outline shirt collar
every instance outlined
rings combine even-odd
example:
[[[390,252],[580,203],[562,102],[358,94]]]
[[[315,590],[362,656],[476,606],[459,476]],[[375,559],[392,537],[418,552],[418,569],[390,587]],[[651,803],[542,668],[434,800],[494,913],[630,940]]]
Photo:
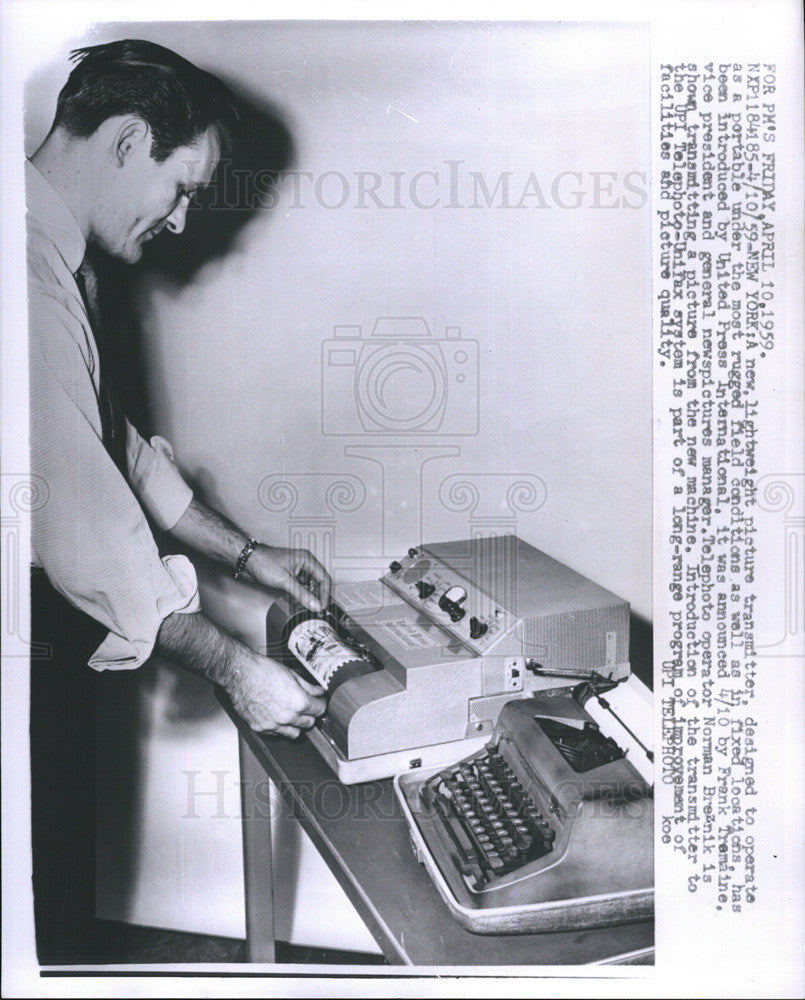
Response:
[[[68,207],[44,176],[29,159],[25,163],[26,193],[28,211],[51,241],[73,275],[78,271],[86,252],[86,241],[76,219]]]

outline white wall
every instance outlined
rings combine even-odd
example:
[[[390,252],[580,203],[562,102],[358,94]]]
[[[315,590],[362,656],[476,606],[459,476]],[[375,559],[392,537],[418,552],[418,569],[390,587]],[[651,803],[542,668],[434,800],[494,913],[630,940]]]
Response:
[[[601,192],[599,206],[619,197],[640,204],[624,187],[625,174],[648,171],[647,34],[637,26],[492,26],[481,24],[231,23],[188,27],[176,24],[127,26],[124,33],[164,43],[273,104],[289,129],[296,149],[295,170],[311,172],[314,181],[300,180],[301,198],[286,184],[276,208],[255,214],[228,259],[207,266],[184,288],[147,275],[140,286],[150,402],[156,427],[173,442],[180,462],[228,514],[261,539],[282,541],[301,514],[325,524],[327,476],[357,476],[367,495],[357,511],[335,511],[333,568],[339,575],[368,574],[416,541],[465,537],[480,524],[513,526],[522,537],[628,599],[639,614],[650,619],[651,416],[647,207],[593,208],[593,172],[613,172],[612,193]],[[478,344],[478,382],[450,383],[441,434],[386,437],[373,434],[325,435],[355,410],[355,387],[322,382],[344,372],[322,367],[322,346],[337,325],[361,325],[365,339],[376,316],[424,316],[438,340],[451,325]],[[548,205],[526,197],[524,208],[482,207],[454,207],[448,187],[450,161],[460,161],[458,203],[473,202],[471,171],[480,172],[491,189],[502,172],[510,171],[510,201],[517,204],[533,171]],[[34,149],[47,127],[66,63],[56,59],[30,80],[27,125],[29,147]],[[451,510],[439,486],[458,473],[474,480],[482,498],[474,512]],[[356,171],[380,174],[380,200],[392,202],[394,172],[402,172],[401,208],[380,208],[359,194]],[[302,492],[296,510],[271,510],[265,477],[283,473]],[[523,475],[534,486],[538,509],[513,512],[506,504],[506,488]],[[430,210],[413,205],[408,185],[414,173],[437,170],[440,188],[423,177],[420,197],[441,202]],[[571,205],[573,189],[585,192],[577,209],[557,206],[550,189],[555,178],[568,170],[582,174],[581,184],[566,176],[559,193]],[[388,389],[404,411],[418,390],[414,377],[403,372]],[[451,434],[466,427],[468,409],[478,404],[480,428],[474,437]],[[122,37],[122,29],[103,25],[92,40]],[[348,182],[347,202],[335,209],[340,183],[335,171]],[[322,393],[329,408],[322,427]]]
[[[372,507],[371,491],[381,489],[378,466],[344,455],[344,447],[368,437],[326,438],[320,433],[321,345],[336,324],[362,324],[365,337],[378,315],[424,316],[437,337],[451,324],[479,343],[480,434],[463,439],[441,434],[427,443],[459,445],[462,454],[426,466],[424,539],[466,536],[469,522],[446,511],[436,495],[441,479],[456,472],[530,473],[544,480],[548,497],[540,511],[517,518],[523,537],[625,597],[650,618],[650,432],[647,209],[417,208],[405,197],[403,209],[358,208],[356,170],[382,174],[381,197],[392,202],[391,171],[438,170],[442,188],[447,184],[446,160],[461,160],[465,204],[473,199],[469,170],[481,171],[491,188],[501,171],[512,170],[512,201],[517,201],[532,170],[546,191],[562,171],[579,171],[589,192],[591,171],[645,171],[645,83],[638,30],[613,30],[607,45],[594,29],[463,26],[299,25],[229,27],[227,45],[163,29],[159,39],[192,48],[200,63],[233,71],[228,52],[244,53],[236,73],[252,91],[269,95],[284,113],[298,148],[296,168],[318,177],[335,170],[351,181],[351,197],[343,209],[322,209],[306,181],[297,210],[290,185],[280,206],[246,228],[238,255],[205,271],[190,289],[155,289],[148,340],[158,417],[190,469],[205,468],[227,510],[262,537],[283,537],[288,515],[268,513],[258,501],[259,485],[268,473],[350,472],[364,479],[371,498],[357,516],[339,518],[336,557],[391,556],[417,541],[418,520],[405,514],[420,503],[419,474],[426,449],[397,448],[386,464],[387,483],[394,467],[404,488]],[[336,177],[321,186],[322,199],[334,204],[341,193]],[[583,78],[574,70],[580,49],[589,53]],[[443,429],[462,418],[449,411]],[[422,200],[432,192],[425,179]]]

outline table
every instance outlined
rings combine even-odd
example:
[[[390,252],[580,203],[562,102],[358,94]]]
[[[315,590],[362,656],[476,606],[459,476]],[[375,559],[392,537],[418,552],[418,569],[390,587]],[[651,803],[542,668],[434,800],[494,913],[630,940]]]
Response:
[[[254,733],[236,714],[222,691],[218,698],[238,729],[240,744],[247,943],[250,962],[274,962],[274,953],[270,818],[262,796],[255,798],[253,790],[265,785],[266,775],[275,784],[375,938],[389,963],[417,966],[534,966],[621,962],[648,965],[653,959],[654,922],[561,933],[517,935],[476,935],[465,930],[450,915],[425,870],[412,853],[407,825],[395,797],[390,779],[349,786],[340,783],[305,736],[295,741]]]

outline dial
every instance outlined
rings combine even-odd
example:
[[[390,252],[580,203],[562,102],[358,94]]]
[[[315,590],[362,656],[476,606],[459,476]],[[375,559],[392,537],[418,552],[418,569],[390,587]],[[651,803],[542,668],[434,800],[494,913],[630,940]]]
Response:
[[[403,574],[404,581],[409,584],[421,580],[424,575],[430,568],[430,561],[426,559],[420,559]]]
[[[452,586],[444,593],[444,599],[448,602],[455,604],[459,604],[466,600],[467,594],[466,590],[460,586]]]
[[[467,595],[466,591],[463,587],[457,586],[452,586],[441,596],[438,603],[440,608],[447,613],[453,622],[459,622],[466,614],[466,610],[460,606],[460,603],[466,599]]]

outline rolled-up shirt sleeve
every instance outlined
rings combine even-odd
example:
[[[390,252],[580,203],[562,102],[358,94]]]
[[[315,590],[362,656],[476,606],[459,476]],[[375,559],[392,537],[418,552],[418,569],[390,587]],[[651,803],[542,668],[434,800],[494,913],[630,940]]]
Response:
[[[44,569],[52,585],[72,603],[108,629],[107,637],[89,661],[95,669],[137,668],[151,655],[162,620],[174,612],[191,613],[200,610],[195,569],[183,555],[160,556],[143,508],[159,527],[172,528],[193,496],[160,444],[148,444],[131,428],[128,443],[131,486],[121,474],[103,444],[93,378],[94,354],[80,316],[35,282],[29,289],[29,369],[31,412],[31,471],[45,481],[47,501],[32,514],[32,545],[36,562]]]
[[[175,466],[172,448],[165,439],[155,435],[148,441],[142,438],[133,426],[128,424],[127,453],[129,480],[132,489],[150,518],[159,529],[167,531],[173,528],[187,509],[194,494]]]

